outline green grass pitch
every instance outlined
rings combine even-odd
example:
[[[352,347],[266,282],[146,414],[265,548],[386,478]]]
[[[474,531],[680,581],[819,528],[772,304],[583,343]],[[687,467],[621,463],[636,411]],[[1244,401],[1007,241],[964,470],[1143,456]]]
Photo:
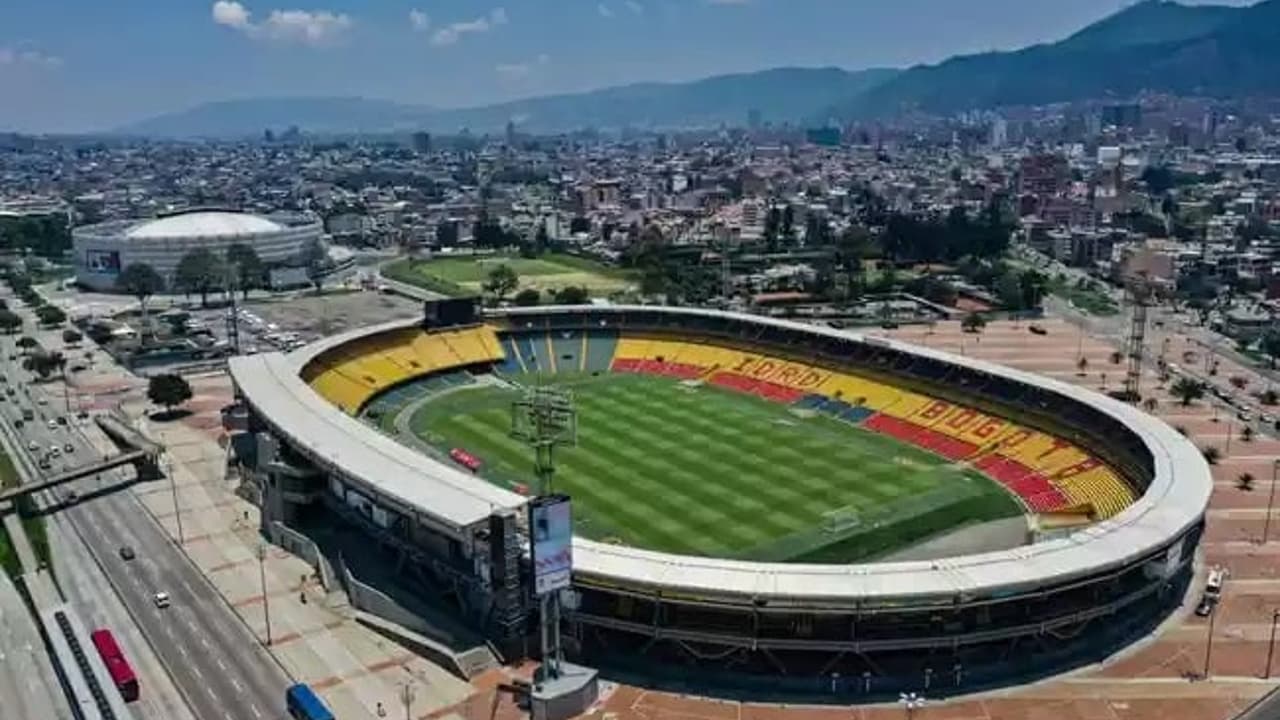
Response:
[[[574,497],[576,532],[586,537],[664,552],[775,561],[850,562],[874,557],[963,524],[1017,515],[1021,508],[994,481],[918,449],[831,418],[799,415],[786,407],[746,395],[706,386],[691,387],[666,378],[620,374],[573,378],[556,376],[553,381],[573,388],[578,416],[578,445],[556,450],[555,490]],[[411,420],[412,432],[442,452],[459,446],[483,460],[482,477],[501,485],[532,484],[532,449],[510,436],[512,402],[520,396],[517,390],[487,386],[447,393],[417,410]],[[851,527],[837,528],[831,514],[856,518]]]

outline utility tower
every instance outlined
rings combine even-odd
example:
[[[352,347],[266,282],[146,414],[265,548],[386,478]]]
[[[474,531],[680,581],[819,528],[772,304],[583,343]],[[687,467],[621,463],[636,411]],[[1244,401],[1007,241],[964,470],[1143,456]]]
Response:
[[[1144,273],[1129,278],[1126,282],[1126,291],[1129,296],[1132,308],[1131,325],[1126,347],[1127,369],[1124,387],[1125,400],[1137,403],[1140,399],[1140,385],[1145,346],[1145,338],[1148,316],[1148,310],[1152,297],[1152,288]]]

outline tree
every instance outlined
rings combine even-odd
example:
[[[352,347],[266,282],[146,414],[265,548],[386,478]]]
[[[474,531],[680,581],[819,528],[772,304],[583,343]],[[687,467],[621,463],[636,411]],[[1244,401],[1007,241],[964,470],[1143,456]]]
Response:
[[[1221,458],[1221,452],[1217,447],[1211,446],[1207,446],[1202,449],[1202,454],[1207,463],[1211,465],[1216,465]]]
[[[1089,364],[1086,357],[1081,356],[1076,363],[1077,369],[1077,377],[1084,377]]]
[[[66,361],[61,353],[56,351],[51,353],[40,352],[29,355],[24,359],[23,368],[34,373],[42,380],[48,379],[51,375],[65,367]]]
[[[488,276],[483,285],[483,289],[494,296],[496,302],[501,303],[507,295],[516,290],[519,284],[519,278],[513,269],[508,264],[500,264],[489,272]]]
[[[48,325],[57,325],[66,321],[67,317],[64,311],[57,307],[52,305],[45,305],[37,308],[36,313],[37,317],[41,324]]]
[[[1249,383],[1248,379],[1239,375],[1234,375],[1229,378],[1229,383],[1238,390],[1244,390]]]
[[[19,315],[7,309],[4,309],[0,311],[0,331],[6,334],[10,334],[21,329],[23,325],[23,320]]]
[[[1115,351],[1110,354],[1109,359],[1112,365],[1117,365],[1122,362],[1123,356],[1120,352]]]
[[[1236,485],[1238,489],[1245,491],[1252,491],[1254,488],[1255,477],[1252,473],[1246,472],[1241,472],[1236,479]]]
[[[148,327],[147,316],[147,299],[164,289],[164,280],[156,270],[148,264],[142,263],[132,263],[124,268],[117,278],[116,287],[139,300],[144,331]]]
[[[1241,432],[1241,440],[1246,443],[1254,441],[1255,432],[1252,426],[1245,425]]]
[[[28,352],[38,346],[38,342],[33,338],[29,336],[21,336],[16,342],[16,346],[23,350],[24,352]]]
[[[589,293],[585,287],[575,286],[569,286],[560,290],[556,295],[556,302],[561,305],[578,305],[587,304],[590,300]]]
[[[1143,406],[1147,412],[1154,413],[1157,408],[1159,403],[1157,399],[1153,397],[1147,397],[1143,402]]]
[[[525,288],[516,293],[513,299],[515,305],[523,307],[530,307],[540,304],[541,294],[537,289],[531,288]]]
[[[964,332],[973,333],[980,332],[986,324],[985,318],[981,315],[977,313],[969,313],[962,321],[962,328]]]
[[[1259,395],[1260,401],[1263,405],[1273,406],[1280,403],[1280,393],[1273,389],[1269,388]]]
[[[147,397],[153,403],[164,406],[171,413],[172,409],[190,400],[193,395],[191,387],[182,376],[174,374],[163,374],[151,377],[148,384]]]
[[[237,243],[229,246],[226,251],[226,264],[232,271],[243,297],[247,299],[249,291],[260,287],[265,283],[265,266],[254,248],[245,244]]]
[[[1268,356],[1270,360],[1270,364],[1273,369],[1276,368],[1277,358],[1280,358],[1280,331],[1272,331],[1265,333],[1261,339],[1260,345],[1262,352]]]
[[[192,261],[200,269],[195,278],[194,290],[200,294],[202,307],[207,305],[207,297],[210,292],[225,288],[228,280],[228,268],[224,257],[204,248],[200,248],[187,254],[190,256],[194,255],[196,259]]]
[[[329,256],[322,243],[319,239],[313,239],[303,248],[302,259],[309,280],[318,294],[322,291],[324,280],[330,268]]]
[[[63,342],[66,344],[74,344],[80,342],[83,338],[82,333],[72,328],[63,329],[62,336]]]
[[[573,234],[585,233],[590,234],[591,224],[588,218],[581,216],[576,216],[570,220],[570,232]]]
[[[1205,393],[1205,388],[1203,383],[1188,377],[1180,377],[1170,388],[1171,394],[1180,399],[1183,406],[1189,406],[1193,401],[1201,399]]]

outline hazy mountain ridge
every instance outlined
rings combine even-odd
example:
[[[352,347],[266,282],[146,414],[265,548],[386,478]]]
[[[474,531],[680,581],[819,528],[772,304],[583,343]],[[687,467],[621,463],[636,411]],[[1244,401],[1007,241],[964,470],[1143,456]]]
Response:
[[[854,72],[833,68],[778,68],[757,72],[717,76],[686,83],[642,83],[578,93],[531,98],[478,107],[444,110],[365,98],[264,98],[206,103],[190,109],[149,119],[120,129],[119,133],[156,136],[246,136],[259,134],[266,128],[281,129],[290,125],[315,133],[386,132],[420,129],[452,133],[466,128],[473,132],[500,132],[508,121],[515,121],[524,132],[557,132],[590,127],[712,127],[722,124],[743,125],[750,110],[757,109],[766,122],[798,121],[891,77],[898,71],[883,68]]]
[[[1018,50],[957,57],[935,65],[913,67],[839,107],[841,116],[873,116],[911,110],[945,113],[968,109],[1060,102],[1111,97],[1126,98],[1143,91],[1236,98],[1253,94],[1280,94],[1280,0],[1266,0],[1250,7],[1184,6],[1163,2],[1144,2],[1087,27],[1063,41]]]
[[[1144,0],[1082,29],[1060,41],[1009,51],[957,56],[937,64],[916,66],[906,70],[876,69],[855,72],[836,68],[779,68],[678,83],[639,83],[587,92],[530,98],[472,108],[441,110],[386,101],[357,98],[270,98],[212,103],[145,121],[120,130],[125,133],[164,136],[245,136],[294,125],[314,133],[389,132],[417,129],[450,133],[465,129],[478,133],[500,132],[511,120],[524,132],[561,132],[589,127],[679,128],[745,124],[749,110],[758,110],[764,121],[818,123],[831,119],[868,118],[916,110],[942,114],[971,109],[1109,98],[1129,98],[1143,91],[1218,97],[1280,94],[1280,0],[1264,0],[1250,7],[1190,6],[1164,0]]]

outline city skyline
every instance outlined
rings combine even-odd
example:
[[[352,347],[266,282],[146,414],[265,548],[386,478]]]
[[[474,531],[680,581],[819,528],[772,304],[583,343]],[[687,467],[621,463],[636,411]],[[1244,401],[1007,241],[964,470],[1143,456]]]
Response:
[[[1113,0],[1088,0],[1072,4],[1020,3],[1009,0],[973,0],[962,8],[935,0],[907,0],[889,7],[867,1],[833,6],[818,0],[583,0],[545,6],[528,0],[450,0],[358,3],[348,0],[280,4],[231,0],[187,2],[176,8],[151,0],[126,7],[104,7],[81,0],[58,0],[3,11],[0,51],[0,130],[47,132],[104,131],[154,115],[217,100],[275,96],[359,96],[441,107],[460,107],[648,81],[684,81],[719,74],[781,66],[900,67],[939,61],[956,54],[1013,48],[1058,39],[1127,5]]]

